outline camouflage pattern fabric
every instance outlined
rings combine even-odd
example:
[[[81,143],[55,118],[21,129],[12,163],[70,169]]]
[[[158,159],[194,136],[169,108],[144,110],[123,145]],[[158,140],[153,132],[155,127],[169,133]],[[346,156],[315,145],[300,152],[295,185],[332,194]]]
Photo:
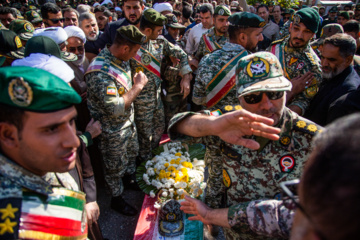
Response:
[[[200,105],[206,106],[206,98],[207,94],[206,87],[213,78],[220,70],[227,63],[238,54],[245,49],[241,45],[227,42],[224,45],[222,49],[217,50],[212,53],[205,56],[200,62],[197,76],[195,80],[193,94],[193,102]],[[207,167],[208,167],[209,176],[207,181],[206,196],[205,201],[211,208],[219,208],[221,202],[223,185],[222,182],[222,160],[219,145],[207,145],[204,159]],[[208,110],[214,110],[220,108],[225,105],[234,105],[238,103],[236,87],[228,92],[228,94],[213,107]],[[245,56],[248,54],[246,50],[243,54]]]
[[[222,47],[225,43],[229,42],[229,39],[227,33],[225,34],[227,35],[217,36],[215,33],[214,27],[210,28],[207,33],[204,34],[206,35],[220,46]],[[201,37],[200,40],[198,47],[198,48],[195,54],[195,58],[199,61],[206,55],[210,53],[211,53],[207,47],[206,46],[203,37]]]
[[[86,73],[85,78],[88,87],[87,94],[88,107],[93,118],[100,121],[102,128],[102,133],[99,137],[100,142],[99,147],[102,153],[104,163],[105,179],[111,191],[113,197],[120,196],[123,190],[122,178],[126,173],[130,174],[135,172],[136,158],[139,149],[137,139],[137,135],[134,120],[134,111],[133,104],[127,109],[125,109],[125,103],[122,97],[127,91],[124,85],[123,85],[107,72],[109,69],[110,64],[121,67],[131,77],[129,62],[124,62],[113,56],[107,48],[104,48],[98,56],[104,58],[104,62],[101,70],[91,70]],[[129,90],[132,85],[131,78],[127,83]],[[96,62],[96,57],[92,63]]]
[[[80,191],[78,186],[74,179],[68,172],[62,173],[48,172],[45,176],[41,177],[53,187],[64,187],[68,189],[76,191]]]
[[[289,20],[280,28],[279,35],[278,39],[275,40],[277,40],[286,38],[287,37],[290,35],[289,32],[290,25],[292,21]]]
[[[178,134],[171,129],[176,123],[189,116],[197,113],[181,113],[174,116],[169,125],[169,135],[172,140],[177,140],[203,143],[207,145],[220,145],[223,163],[222,167],[223,175],[223,183],[226,188],[225,195],[226,207],[230,207],[239,204],[261,199],[273,199],[277,195],[281,193],[280,182],[296,179],[300,177],[307,158],[311,151],[311,142],[314,135],[318,132],[323,131],[321,127],[310,121],[299,116],[286,107],[278,127],[281,129],[279,141],[273,141],[259,137],[252,136],[250,137],[260,143],[260,150],[253,150],[240,146],[226,143],[215,136],[208,136],[200,138],[193,138]],[[261,223],[261,219],[253,219],[251,218],[246,221],[241,221],[230,229],[224,229],[226,239],[268,239],[261,235],[266,231],[266,224]],[[269,237],[276,238],[278,235],[278,231],[265,234]],[[203,114],[210,114],[207,110]],[[233,221],[231,214],[229,220]]]
[[[297,106],[302,110],[302,116],[307,109],[309,105],[311,100],[316,94],[322,81],[322,74],[320,60],[309,44],[302,48],[293,48],[289,46],[289,38],[273,42],[271,46],[266,50],[276,55],[279,60],[284,71],[284,76],[290,80],[298,76],[301,76],[310,71],[314,74],[314,78],[313,78],[310,86],[301,93],[296,95],[292,101],[287,103],[287,107],[292,105]]]
[[[138,138],[140,150],[139,151],[139,156],[144,160],[149,160],[152,156],[152,150],[157,147],[165,128],[165,120],[163,103],[161,99],[161,79],[154,74],[143,68],[141,69],[148,78],[148,82],[134,101],[135,113],[135,121],[138,133]],[[159,36],[156,40],[151,40],[143,44],[142,47],[151,53],[154,57],[160,61],[165,56],[175,57],[180,60],[180,74],[183,75],[191,72],[191,68],[188,64],[187,54],[179,47],[174,45],[166,40],[163,36]],[[133,74],[140,69],[141,66],[132,58],[130,61],[131,70]]]

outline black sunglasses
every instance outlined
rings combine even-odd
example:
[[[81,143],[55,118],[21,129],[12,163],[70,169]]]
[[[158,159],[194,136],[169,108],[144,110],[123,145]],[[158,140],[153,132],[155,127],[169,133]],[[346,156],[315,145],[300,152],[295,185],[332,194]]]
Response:
[[[59,21],[62,22],[64,22],[64,18],[60,18],[58,19],[48,19],[50,20],[55,24],[59,23]]]
[[[83,46],[79,46],[77,47],[68,47],[68,51],[74,53],[75,53],[77,49],[78,52],[83,52],[84,51],[84,47]]]
[[[263,95],[265,93],[270,100],[275,100],[279,99],[284,96],[284,91],[275,92],[271,92],[265,91],[267,92],[258,92],[243,96],[246,103],[251,104],[255,104],[261,102]]]

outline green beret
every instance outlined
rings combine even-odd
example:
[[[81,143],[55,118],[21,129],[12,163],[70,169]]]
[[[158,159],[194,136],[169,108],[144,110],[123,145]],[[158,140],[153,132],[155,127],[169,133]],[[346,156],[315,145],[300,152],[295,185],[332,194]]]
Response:
[[[167,18],[167,22],[166,26],[173,28],[179,29],[183,29],[187,28],[183,25],[179,23],[178,22],[177,18],[174,14],[170,13],[168,14],[166,14],[165,17]]]
[[[230,25],[234,26],[245,27],[260,28],[264,27],[266,23],[265,23],[264,19],[253,13],[245,12],[239,12],[231,15],[228,19]]]
[[[16,10],[17,19],[24,19],[24,18],[21,13],[18,9],[14,9]]]
[[[320,9],[316,6],[312,6],[313,9],[318,10]]]
[[[339,15],[337,16],[341,16],[348,20],[350,19],[350,16],[348,12],[346,11],[340,11]]]
[[[33,25],[28,21],[24,20],[16,19],[12,21],[9,26],[9,30],[11,30],[15,32],[20,38],[21,39],[26,41],[30,39],[33,35],[34,29]]]
[[[289,8],[286,8],[282,10],[284,11],[280,14],[282,15],[291,14],[290,9]]]
[[[41,112],[52,112],[68,108],[75,104],[79,104],[81,102],[81,98],[74,89],[69,86],[65,81],[50,73],[41,69],[26,67],[5,67],[0,69],[0,87],[1,91],[0,98],[1,103],[28,111]]]
[[[29,10],[35,10],[37,8],[33,5],[30,5],[29,8]]]
[[[335,6],[334,6],[330,8],[329,12],[331,13],[338,12],[338,8]]]
[[[144,19],[153,24],[157,26],[164,26],[167,22],[167,18],[164,16],[160,14],[160,13],[153,9],[149,8],[143,12],[143,15]]]
[[[25,14],[25,19],[30,22],[32,23],[36,23],[44,21],[43,20],[40,15],[36,11],[32,10],[31,11],[27,11]]]
[[[224,16],[230,16],[231,14],[231,12],[228,7],[227,7],[223,5],[220,5],[216,7],[214,11],[214,14]]]
[[[236,80],[237,92],[239,97],[246,95],[250,93],[262,91],[291,91],[292,85],[289,80],[284,77],[282,68],[280,62],[274,54],[267,52],[258,52],[244,57],[239,60],[236,71]]]
[[[16,59],[19,59],[24,57],[24,48],[21,41],[19,37],[16,33],[10,30],[0,30],[0,54]]]
[[[295,16],[294,14],[293,23],[296,24],[303,23],[308,29],[315,33],[317,33],[319,25],[320,25],[320,16],[318,12],[315,9],[311,8],[304,8],[296,12]]]
[[[117,29],[118,34],[122,36],[124,38],[136,44],[140,44],[141,45],[145,42],[146,38],[146,37],[136,26],[132,25],[127,25],[129,26],[123,26]]]

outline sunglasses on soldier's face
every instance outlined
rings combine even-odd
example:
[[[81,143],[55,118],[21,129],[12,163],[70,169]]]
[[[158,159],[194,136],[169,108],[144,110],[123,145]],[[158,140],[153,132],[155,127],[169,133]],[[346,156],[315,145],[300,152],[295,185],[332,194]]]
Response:
[[[58,24],[56,23],[62,22],[63,23],[64,22],[64,18],[60,18],[58,19],[48,19],[50,20],[54,23],[52,24]]]
[[[258,92],[243,96],[246,103],[251,104],[256,104],[262,101],[263,94],[266,94],[270,101],[271,100],[276,100],[281,98],[282,96],[283,98],[284,93],[283,91],[275,92],[271,92],[265,91],[267,92]]]

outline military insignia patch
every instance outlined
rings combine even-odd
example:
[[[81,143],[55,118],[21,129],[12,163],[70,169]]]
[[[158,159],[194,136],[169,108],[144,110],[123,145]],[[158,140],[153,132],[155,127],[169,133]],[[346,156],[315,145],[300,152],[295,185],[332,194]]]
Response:
[[[235,108],[235,110],[241,110],[243,108],[239,105],[236,105]]]
[[[259,25],[260,28],[262,28],[266,25],[265,20],[264,22],[260,22]]]
[[[8,90],[9,96],[13,103],[21,107],[26,107],[30,105],[33,99],[33,92],[31,88],[28,83],[24,81],[23,77],[19,77],[14,79],[9,83]]]
[[[20,218],[21,214],[21,204],[22,200],[19,198],[5,198],[7,199],[2,199],[0,206],[1,219],[0,220],[0,239],[18,239],[19,223]]]
[[[173,22],[177,23],[177,19],[175,15],[173,15],[172,18]]]
[[[299,70],[300,70],[305,66],[304,62],[299,62],[297,65],[296,69]]]
[[[149,65],[151,62],[151,56],[150,56],[147,54],[142,54],[141,57],[141,63],[143,63],[145,65]]]
[[[233,106],[229,105],[227,105],[227,107],[226,105],[224,109],[227,111],[232,111],[233,110]]]
[[[108,86],[106,89],[106,94],[109,95],[116,96],[116,87]]]
[[[314,133],[318,130],[317,126],[313,124],[309,124],[307,127],[307,130]]]
[[[307,93],[305,94],[309,97],[311,97],[315,96],[318,91],[318,88],[316,84],[313,85],[307,88],[305,92]]]
[[[20,39],[17,35],[15,38],[15,43],[17,47],[18,48],[19,48],[23,47]]]
[[[220,109],[218,109],[211,112],[212,117],[213,116],[218,116],[222,115],[222,113]]]
[[[121,95],[125,93],[125,91],[124,87],[120,87],[118,91],[119,94]]]
[[[223,182],[227,189],[228,188],[230,187],[232,182],[231,183],[231,179],[226,169],[223,169]]]
[[[298,58],[292,57],[291,58],[289,62],[289,66],[293,65],[294,63],[298,61]]]
[[[142,72],[145,70],[141,67],[137,67],[136,70],[137,73],[141,71]]]
[[[279,162],[280,168],[281,171],[287,173],[291,172],[295,165],[295,161],[293,157],[294,156],[288,155],[284,155],[286,156],[281,157]]]
[[[284,146],[288,146],[290,143],[291,142],[290,137],[286,136],[282,136],[280,139],[280,143]]]
[[[39,17],[37,13],[38,12],[32,11],[31,13],[32,17],[35,17],[33,18]]]
[[[226,146],[225,144],[221,144],[220,148],[223,154],[228,158],[232,160],[240,161],[240,160],[242,156],[242,155],[230,147]]]
[[[223,14],[224,16],[225,11],[224,13],[224,9],[220,9],[218,12],[218,14],[222,16]]]
[[[28,32],[30,32],[34,31],[34,27],[29,23],[25,23],[24,25],[24,29]]]
[[[293,17],[293,23],[295,24],[299,24],[301,20],[299,15],[297,14],[296,13]]]
[[[260,78],[265,77],[268,75],[270,67],[269,68],[269,63],[265,60],[261,58],[257,57],[255,57],[247,66],[247,74],[252,78]]]
[[[299,128],[305,128],[307,124],[305,123],[307,122],[301,120],[297,122],[296,121],[296,126]]]

